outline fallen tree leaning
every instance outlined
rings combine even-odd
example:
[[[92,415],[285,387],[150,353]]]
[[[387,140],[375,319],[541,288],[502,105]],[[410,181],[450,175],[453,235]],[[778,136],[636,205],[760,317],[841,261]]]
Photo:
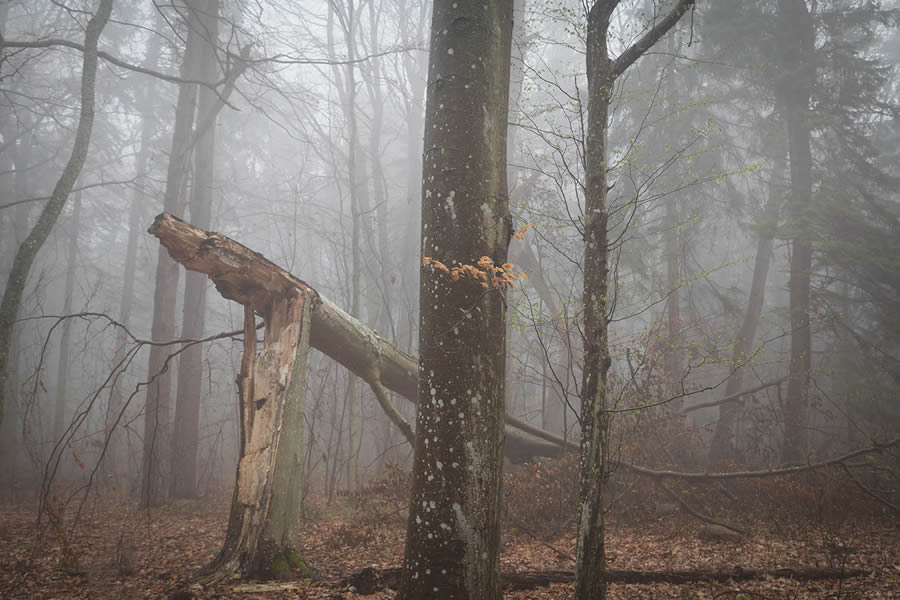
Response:
[[[391,344],[295,276],[271,262],[262,255],[221,234],[207,231],[189,224],[167,213],[158,215],[149,230],[167,249],[171,257],[188,269],[205,273],[212,280],[223,297],[237,301],[251,296],[260,298],[282,295],[283,290],[299,287],[311,289],[315,296],[311,310],[310,345],[336,361],[371,385],[388,415],[407,437],[413,432],[409,426],[397,421],[398,413],[392,410],[381,387],[391,390],[415,404],[417,395],[418,363],[416,359]],[[577,446],[507,414],[505,453],[513,462],[520,462],[536,457],[555,457],[564,452],[563,447],[573,451]]]

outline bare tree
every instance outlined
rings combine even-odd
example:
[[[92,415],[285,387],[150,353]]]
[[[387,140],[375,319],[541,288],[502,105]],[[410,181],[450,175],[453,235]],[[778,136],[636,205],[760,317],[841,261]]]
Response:
[[[81,108],[71,155],[36,223],[27,237],[17,250],[0,306],[0,423],[3,419],[7,384],[9,377],[9,361],[14,325],[30,270],[36,256],[52,230],[84,165],[90,143],[94,120],[95,87],[98,57],[97,45],[101,34],[109,19],[112,8],[112,0],[100,0],[98,8],[89,21],[85,31],[84,51],[81,81]]]
[[[171,375],[167,367],[167,350],[162,346],[153,346],[150,350],[148,372],[153,379],[147,390],[144,418],[141,499],[142,505],[158,505],[164,501],[169,490],[169,478],[167,472],[171,465],[172,450],[170,433]],[[179,88],[165,190],[164,206],[167,212],[180,217],[185,213],[185,194],[192,148],[191,135],[197,96],[197,85],[183,82]],[[167,341],[175,338],[175,317],[179,267],[161,247],[157,260],[151,337],[156,341]],[[199,48],[202,38],[198,0],[187,0],[186,5],[187,39],[182,68],[182,76],[186,79],[197,79]]]
[[[607,137],[609,104],[615,80],[675,24],[693,4],[695,0],[682,0],[638,40],[615,59],[609,57],[608,34],[610,19],[620,0],[599,0],[592,5],[588,15],[587,45],[588,111],[585,165],[584,270],[584,362],[581,398],[581,422],[580,497],[576,554],[576,599],[602,599],[606,597],[603,497],[609,466],[607,372],[611,362],[608,345],[608,278]]]

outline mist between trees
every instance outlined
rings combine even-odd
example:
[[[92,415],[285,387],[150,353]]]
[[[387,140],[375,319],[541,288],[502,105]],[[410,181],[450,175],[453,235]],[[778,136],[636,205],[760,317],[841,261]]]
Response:
[[[752,480],[778,477],[786,488],[825,497],[825,484],[802,474],[831,472],[875,514],[897,515],[900,358],[899,7],[895,1],[572,1],[238,0],[0,0],[0,428],[0,488],[9,504],[34,503],[40,530],[58,541],[65,569],[83,570],[70,544],[85,508],[109,497],[150,514],[181,499],[214,498],[234,491],[225,541],[214,560],[194,565],[194,585],[219,586],[235,577],[279,578],[283,570],[308,575],[302,520],[346,506],[357,509],[388,482],[400,488],[401,519],[408,519],[404,562],[380,581],[406,598],[499,598],[516,577],[500,571],[501,527],[570,533],[572,570],[519,585],[573,581],[575,598],[605,598],[609,581],[635,581],[607,564],[607,522],[673,506],[696,521],[741,537],[754,529],[742,513],[709,506],[711,485],[735,503]],[[553,519],[527,524],[527,477],[539,475],[559,484]]]

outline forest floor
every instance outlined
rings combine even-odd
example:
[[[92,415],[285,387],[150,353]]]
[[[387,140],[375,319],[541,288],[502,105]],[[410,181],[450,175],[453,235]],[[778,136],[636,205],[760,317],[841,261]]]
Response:
[[[63,544],[48,528],[40,539],[36,536],[34,504],[0,504],[0,599],[104,599],[169,598],[174,591],[190,590],[180,598],[232,598],[241,600],[295,598],[329,599],[394,598],[394,592],[388,589],[363,597],[342,581],[366,567],[386,568],[401,566],[405,528],[402,503],[372,500],[373,504],[316,506],[315,516],[302,523],[305,556],[318,575],[313,579],[280,582],[281,590],[230,582],[207,590],[187,587],[192,573],[214,557],[224,538],[230,495],[222,494],[197,500],[178,501],[150,513],[138,510],[134,502],[95,498],[85,504],[76,533],[66,543],[77,564],[77,574],[62,568]],[[765,579],[736,583],[710,583],[634,585],[611,584],[610,597],[616,599],[809,599],[900,598],[900,527],[895,519],[842,519],[840,524],[817,525],[812,520],[793,526],[782,521],[758,525],[738,542],[703,541],[698,534],[700,526],[686,516],[674,515],[638,522],[610,523],[607,539],[610,568],[656,570],[809,567],[840,567],[868,569],[873,575],[848,579],[798,582],[788,579]],[[570,525],[562,534],[547,540],[520,533],[503,535],[502,571],[573,570],[574,534]],[[571,583],[527,589],[505,589],[505,599],[574,598]],[[115,564],[117,547],[133,546],[137,564],[132,575],[121,575]]]

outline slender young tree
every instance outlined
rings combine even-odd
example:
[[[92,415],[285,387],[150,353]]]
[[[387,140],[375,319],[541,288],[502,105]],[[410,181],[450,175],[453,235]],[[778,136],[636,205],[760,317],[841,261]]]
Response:
[[[45,242],[57,220],[79,175],[86,159],[94,123],[95,86],[98,60],[98,40],[109,19],[112,9],[112,0],[101,0],[96,11],[89,21],[85,31],[81,85],[81,107],[73,146],[70,157],[35,225],[17,250],[0,305],[0,423],[2,423],[9,369],[9,359],[15,321],[31,267],[38,252]]]
[[[499,582],[499,528],[505,380],[505,303],[502,288],[487,281],[486,287],[471,279],[454,280],[444,271],[424,264],[421,273],[417,433],[403,577],[398,599],[448,598],[490,600],[502,598]],[[506,184],[506,139],[513,0],[481,3],[438,0],[433,7],[423,163],[422,255],[447,265],[474,265],[484,258],[496,265],[505,264],[511,231]]]
[[[607,373],[611,362],[608,345],[608,325],[607,170],[607,152],[606,148],[609,106],[613,85],[619,76],[670,29],[693,4],[695,0],[680,0],[671,11],[616,59],[609,57],[608,34],[612,14],[620,0],[599,0],[593,4],[588,15],[587,46],[588,111],[585,165],[584,268],[583,316],[584,326],[584,358],[581,412],[580,496],[576,553],[575,593],[578,599],[602,599],[606,598],[603,497],[608,471],[608,429],[610,416],[607,410]]]

